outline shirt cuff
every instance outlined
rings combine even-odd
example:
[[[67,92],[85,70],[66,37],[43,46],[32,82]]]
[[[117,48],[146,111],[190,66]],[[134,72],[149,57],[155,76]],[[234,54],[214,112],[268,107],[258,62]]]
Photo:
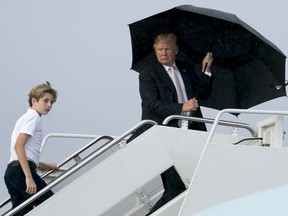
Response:
[[[210,77],[212,76],[212,73],[210,72],[205,71],[204,73]]]

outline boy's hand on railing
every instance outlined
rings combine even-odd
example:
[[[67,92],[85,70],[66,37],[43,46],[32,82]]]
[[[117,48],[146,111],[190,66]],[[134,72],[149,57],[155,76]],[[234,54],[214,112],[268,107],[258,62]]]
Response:
[[[57,164],[52,163],[48,163],[40,162],[38,168],[43,171],[53,170],[54,171],[59,171],[59,166],[58,168]]]

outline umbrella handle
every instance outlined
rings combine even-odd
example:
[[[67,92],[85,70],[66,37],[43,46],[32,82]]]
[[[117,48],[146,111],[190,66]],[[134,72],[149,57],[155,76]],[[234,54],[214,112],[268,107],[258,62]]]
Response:
[[[205,70],[206,72],[206,68],[208,64],[207,62],[204,67],[204,71],[203,69],[202,74],[200,79],[200,83],[197,90],[195,97],[196,100],[198,100],[198,97],[201,86],[202,80],[204,76]]]

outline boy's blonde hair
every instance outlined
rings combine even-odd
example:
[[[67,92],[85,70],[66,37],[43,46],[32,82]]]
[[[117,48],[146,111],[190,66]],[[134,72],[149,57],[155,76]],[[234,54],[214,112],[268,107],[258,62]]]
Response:
[[[32,89],[28,95],[28,98],[29,106],[32,107],[32,98],[34,98],[38,101],[43,97],[45,93],[51,93],[49,94],[53,95],[54,100],[53,103],[56,102],[57,98],[57,91],[51,87],[50,82],[48,81],[45,82],[47,83],[40,84],[36,86],[33,88]]]

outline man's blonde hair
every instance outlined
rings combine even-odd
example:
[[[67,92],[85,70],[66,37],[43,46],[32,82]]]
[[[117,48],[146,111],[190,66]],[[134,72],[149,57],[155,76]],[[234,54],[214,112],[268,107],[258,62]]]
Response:
[[[163,41],[171,44],[175,45],[175,47],[178,47],[177,42],[177,36],[175,34],[171,33],[162,33],[158,35],[157,35],[154,41],[154,45],[153,46],[155,50],[155,46],[161,41],[162,43]]]

